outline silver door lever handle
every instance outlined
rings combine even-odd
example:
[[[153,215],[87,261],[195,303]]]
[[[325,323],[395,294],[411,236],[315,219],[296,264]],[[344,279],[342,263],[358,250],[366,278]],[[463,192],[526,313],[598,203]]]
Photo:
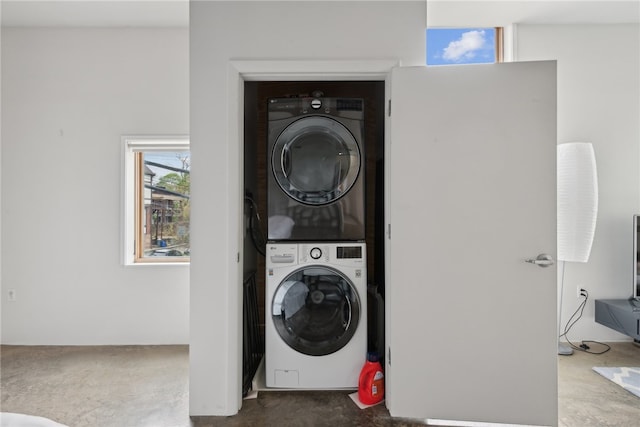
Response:
[[[539,254],[536,259],[526,259],[525,262],[530,263],[537,265],[541,267],[548,267],[554,265],[554,262],[553,257],[547,254]]]

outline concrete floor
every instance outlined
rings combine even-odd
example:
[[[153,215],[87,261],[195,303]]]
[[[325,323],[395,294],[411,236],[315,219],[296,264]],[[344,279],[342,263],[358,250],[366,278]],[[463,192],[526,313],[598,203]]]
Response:
[[[362,410],[358,409],[345,392],[260,392],[257,399],[245,400],[239,414],[232,417],[195,417],[190,419],[188,415],[188,346],[33,347],[2,346],[0,356],[1,366],[1,410],[46,417],[72,427],[124,427],[289,426],[412,426],[425,425],[407,420],[391,419],[384,405]],[[592,371],[592,366],[640,366],[640,348],[630,343],[614,343],[610,352],[599,356],[582,353],[559,357],[559,425],[563,427],[610,426],[623,427],[640,426],[640,399]]]

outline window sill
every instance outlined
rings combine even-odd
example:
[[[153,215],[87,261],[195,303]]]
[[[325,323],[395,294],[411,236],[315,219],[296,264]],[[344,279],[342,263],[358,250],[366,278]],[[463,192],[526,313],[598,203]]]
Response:
[[[125,267],[166,267],[168,266],[173,267],[186,266],[190,266],[190,262],[189,261],[185,262],[141,262],[137,263],[129,262],[124,264]]]

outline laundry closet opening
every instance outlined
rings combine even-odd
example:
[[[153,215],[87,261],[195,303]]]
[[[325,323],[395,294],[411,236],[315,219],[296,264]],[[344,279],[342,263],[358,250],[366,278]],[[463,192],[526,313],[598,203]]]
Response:
[[[304,99],[336,100],[362,99],[363,132],[359,139],[361,158],[356,178],[360,178],[362,187],[364,226],[362,235],[345,233],[334,236],[329,232],[324,234],[327,242],[361,242],[366,244],[366,295],[359,295],[366,300],[367,350],[384,354],[384,305],[385,279],[384,162],[384,142],[385,86],[384,81],[245,81],[244,86],[244,223],[243,272],[246,283],[254,280],[257,303],[253,308],[258,313],[244,313],[244,347],[243,373],[245,377],[258,366],[245,366],[253,364],[255,349],[247,348],[265,343],[266,289],[266,274],[265,251],[267,242],[278,242],[278,235],[268,231],[269,214],[268,201],[270,182],[277,173],[273,168],[290,169],[286,156],[274,163],[271,158],[273,147],[269,142],[269,99],[297,100]],[[288,243],[313,243],[314,239],[308,233],[313,231],[314,223],[309,223],[304,230],[292,235]],[[313,173],[323,180],[325,166],[309,163],[306,168],[319,168]],[[316,200],[301,200],[301,206],[313,205]],[[334,202],[328,199],[320,201],[331,207]],[[303,223],[303,219],[297,218],[297,223]],[[361,355],[364,364],[366,354]],[[288,178],[286,170],[282,175]]]

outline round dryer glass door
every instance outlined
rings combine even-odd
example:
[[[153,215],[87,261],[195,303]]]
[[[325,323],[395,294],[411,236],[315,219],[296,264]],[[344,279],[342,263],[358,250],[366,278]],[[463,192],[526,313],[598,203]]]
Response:
[[[293,122],[279,135],[274,145],[271,159],[273,172],[277,183],[283,191],[298,202],[313,205],[321,205],[331,203],[346,194],[355,182],[360,171],[360,152],[358,144],[349,130],[336,120],[321,116],[309,116]]]
[[[290,347],[303,354],[318,356],[334,353],[344,347],[350,340],[356,331],[360,317],[360,302],[357,291],[351,281],[338,271],[332,268],[315,266],[300,269],[287,276],[276,289],[271,306],[272,320],[279,335]]]

